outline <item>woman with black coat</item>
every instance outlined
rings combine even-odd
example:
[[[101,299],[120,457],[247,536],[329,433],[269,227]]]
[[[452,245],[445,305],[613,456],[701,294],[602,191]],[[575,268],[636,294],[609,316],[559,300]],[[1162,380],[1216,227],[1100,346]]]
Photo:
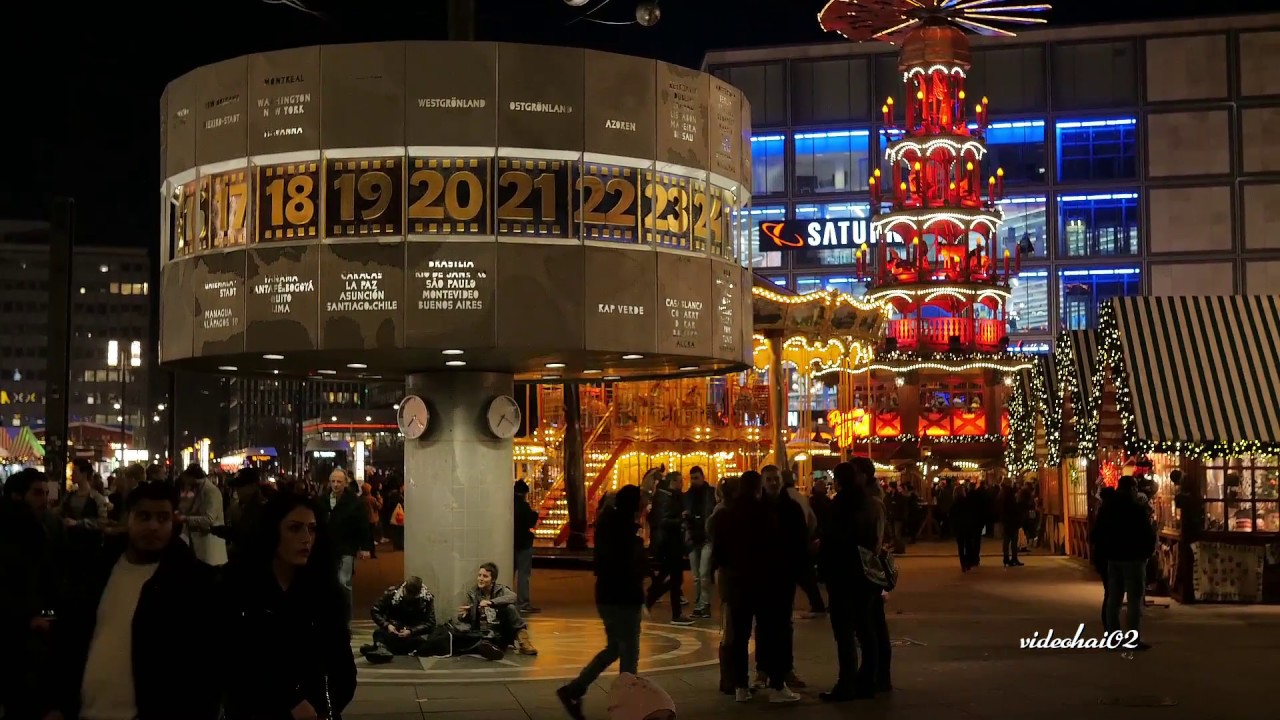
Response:
[[[281,493],[264,505],[252,544],[228,566],[226,585],[226,630],[232,643],[252,645],[252,651],[242,655],[236,677],[228,686],[225,703],[225,720],[336,720],[355,694],[356,672],[347,622],[345,596],[333,572],[334,560],[311,500],[289,493]]]

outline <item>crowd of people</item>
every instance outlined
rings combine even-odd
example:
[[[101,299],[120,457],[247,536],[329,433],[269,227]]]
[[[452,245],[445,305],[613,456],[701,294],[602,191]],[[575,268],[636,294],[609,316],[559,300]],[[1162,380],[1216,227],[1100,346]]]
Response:
[[[795,672],[792,616],[797,589],[804,588],[816,612],[829,612],[839,665],[836,686],[818,696],[825,702],[845,702],[891,691],[891,655],[883,597],[897,579],[883,552],[888,518],[872,462],[857,458],[834,469],[834,497],[821,481],[807,499],[796,487],[794,474],[772,465],[724,479],[712,489],[700,468],[691,468],[689,489],[683,488],[683,474],[658,468],[648,473],[640,486],[627,486],[603,497],[594,533],[595,603],[606,634],[606,645],[576,678],[556,691],[570,718],[582,720],[587,689],[615,661],[623,674],[634,675],[638,669],[640,624],[664,594],[669,596],[672,624],[685,625],[711,616],[713,585],[718,592],[721,627],[721,690],[739,702],[750,702],[760,692],[772,703],[792,703],[801,699],[792,688],[804,685]],[[682,578],[685,557],[694,576],[693,619],[683,615]],[[819,576],[825,583],[829,599],[824,604],[816,584]],[[651,547],[646,554],[641,531],[647,522]],[[754,675],[748,646],[753,636],[756,645]]]

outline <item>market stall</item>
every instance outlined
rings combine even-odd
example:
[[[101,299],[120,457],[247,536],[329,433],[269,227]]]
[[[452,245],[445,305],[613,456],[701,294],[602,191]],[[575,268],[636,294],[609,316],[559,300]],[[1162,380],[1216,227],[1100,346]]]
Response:
[[[1064,553],[1066,549],[1065,497],[1059,468],[1061,461],[1061,430],[1062,418],[1058,406],[1056,375],[1050,356],[1038,356],[1031,367],[1018,372],[1009,405],[1011,430],[1006,450],[1005,464],[1013,477],[1036,483],[1041,504],[1037,511],[1039,515],[1041,545],[1056,553]]]
[[[1056,380],[1055,398],[1056,414],[1059,419],[1058,456],[1059,483],[1062,489],[1066,529],[1065,550],[1069,555],[1085,559],[1089,556],[1088,532],[1090,513],[1096,507],[1097,465],[1090,462],[1095,456],[1097,416],[1096,407],[1092,402],[1098,353],[1097,335],[1094,331],[1078,330],[1061,333],[1055,345],[1051,372]]]
[[[1115,393],[1123,428],[1123,451],[1129,459],[1148,464],[1159,489],[1153,501],[1160,528],[1160,578],[1179,596],[1200,601],[1280,603],[1280,463],[1280,298],[1276,296],[1217,297],[1117,298],[1104,307],[1100,320],[1100,377]],[[1178,488],[1172,485],[1175,470],[1186,478]]]

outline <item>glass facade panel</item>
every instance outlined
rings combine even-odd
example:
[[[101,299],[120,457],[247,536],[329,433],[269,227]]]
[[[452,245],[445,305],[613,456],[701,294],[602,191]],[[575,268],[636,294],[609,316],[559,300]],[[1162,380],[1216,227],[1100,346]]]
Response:
[[[870,218],[870,205],[864,202],[839,202],[823,204],[801,204],[796,206],[794,217],[800,220]],[[852,269],[856,264],[855,254],[858,247],[832,249],[814,249],[806,248],[793,251],[793,264],[798,267],[827,266],[844,266]]]
[[[776,134],[754,135],[751,140],[753,183],[753,196],[758,195],[784,194],[786,190],[785,151],[786,135]]]
[[[782,126],[786,124],[787,118],[784,63],[779,63],[721,68],[714,70],[713,74],[741,90],[751,106],[752,127]]]
[[[1141,270],[1135,267],[1117,268],[1084,268],[1059,270],[1060,324],[1064,330],[1096,329],[1099,304],[1113,297],[1142,295]]]
[[[796,133],[794,137],[795,157],[795,177],[794,194],[799,195],[866,190],[871,171],[869,151],[869,130],[833,130],[831,131]]]
[[[1062,182],[1126,180],[1137,178],[1137,124],[1135,118],[1114,118],[1112,119],[1074,120],[1059,121],[1056,126],[1057,164],[1058,180]]]
[[[1056,108],[1073,109],[1102,108],[1138,105],[1137,55],[1135,44],[1130,41],[1055,45],[1052,50],[1053,80],[1053,103]]]
[[[865,58],[805,61],[792,61],[791,68],[792,123],[796,125],[831,122],[844,122],[869,119],[870,107],[869,61]]]
[[[788,288],[788,278],[785,276],[765,276],[765,279],[774,284],[782,288]]]
[[[866,291],[866,283],[851,274],[847,275],[796,275],[796,293],[804,294],[827,289],[833,289],[856,296],[863,296]]]
[[[1047,207],[1046,198],[1042,196],[1024,196],[1022,197],[1008,197],[998,202],[998,206],[1004,213],[1004,223],[1000,229],[1000,238],[997,256],[1002,257],[1004,249],[1016,256],[1020,244],[1023,259],[1048,257],[1048,238]]]
[[[746,225],[745,230],[746,246],[744,250],[744,261],[750,268],[778,268],[783,266],[782,252],[760,252],[758,248],[759,244],[759,222],[766,221],[778,221],[785,220],[787,212],[785,205],[762,205],[749,207],[746,211]]]
[[[983,167],[989,176],[998,168],[1004,169],[1006,185],[1047,183],[1047,166],[1045,132],[1045,122],[1041,120],[993,122],[987,128],[986,139],[988,153]],[[970,124],[971,129],[976,128],[976,124]]]
[[[1011,298],[1006,308],[1008,328],[1011,335],[1049,333],[1051,328],[1050,272],[1046,269],[1022,270],[1011,282]]]
[[[999,113],[1027,112],[1041,110],[1046,106],[1045,77],[1045,53],[1042,46],[1031,47],[979,49],[973,51],[972,60],[973,64],[966,84],[968,96],[972,98],[989,97],[992,110]]]
[[[1058,230],[1060,241],[1060,251],[1064,257],[1126,256],[1138,254],[1140,249],[1139,228],[1140,220],[1138,194],[1132,192],[1089,195],[1058,195]]]

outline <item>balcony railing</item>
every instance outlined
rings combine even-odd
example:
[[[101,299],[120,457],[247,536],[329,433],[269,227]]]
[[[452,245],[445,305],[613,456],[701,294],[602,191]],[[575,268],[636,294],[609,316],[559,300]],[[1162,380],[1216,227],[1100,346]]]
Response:
[[[896,340],[898,349],[904,351],[925,351],[944,352],[951,349],[953,337],[957,340],[960,350],[997,351],[1001,349],[1002,340],[1007,337],[1006,321],[991,319],[945,318],[911,319],[890,320],[887,336]]]

